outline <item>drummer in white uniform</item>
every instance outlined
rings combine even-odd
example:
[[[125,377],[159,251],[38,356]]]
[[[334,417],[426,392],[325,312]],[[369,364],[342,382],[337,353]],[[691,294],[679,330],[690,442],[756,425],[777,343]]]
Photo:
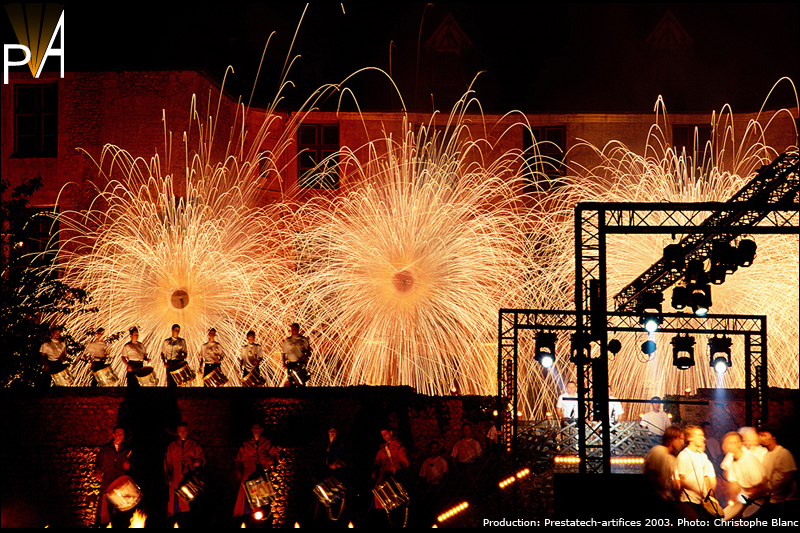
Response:
[[[284,367],[287,368],[287,376],[284,386],[290,386],[290,379],[288,375],[288,371],[293,367],[299,366],[303,373],[311,354],[310,344],[307,337],[300,335],[300,327],[298,323],[293,323],[290,327],[291,335],[283,341],[281,349]]]
[[[161,349],[161,357],[166,367],[168,384],[169,387],[177,387],[178,384],[172,372],[179,369],[185,362],[188,355],[188,351],[186,341],[179,336],[180,330],[180,324],[173,324],[172,329],[172,335],[163,341]]]
[[[254,372],[256,376],[260,377],[259,370],[259,365],[263,357],[263,350],[260,344],[255,342],[255,332],[251,330],[247,334],[247,344],[241,347],[240,354],[241,359],[242,375],[243,378],[247,376],[250,372]]]
[[[140,387],[137,376],[137,372],[143,368],[144,362],[149,360],[148,355],[143,345],[138,341],[139,337],[138,327],[134,327],[129,330],[130,340],[123,348],[122,357],[127,366],[127,387]]]
[[[201,348],[200,354],[203,361],[203,376],[206,376],[215,370],[219,370],[221,373],[221,364],[225,356],[224,352],[220,344],[216,340],[216,332],[215,328],[211,328],[208,332],[208,342],[204,343]]]
[[[108,358],[107,343],[103,340],[104,328],[100,327],[95,331],[93,341],[86,345],[86,357],[90,360],[92,374],[104,368],[108,365],[107,360]],[[96,378],[93,378],[93,385],[97,384]]]
[[[57,326],[50,329],[50,340],[42,344],[40,348],[40,352],[43,366],[45,371],[52,375],[62,372],[67,366],[68,361],[66,355],[66,347],[65,342],[61,340],[62,328]]]

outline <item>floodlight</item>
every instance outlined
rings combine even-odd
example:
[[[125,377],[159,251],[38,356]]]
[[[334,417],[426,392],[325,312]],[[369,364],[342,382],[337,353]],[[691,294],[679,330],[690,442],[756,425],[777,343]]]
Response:
[[[683,336],[677,335],[671,341],[673,348],[673,365],[682,371],[695,365],[694,354],[695,338],[687,335]]]

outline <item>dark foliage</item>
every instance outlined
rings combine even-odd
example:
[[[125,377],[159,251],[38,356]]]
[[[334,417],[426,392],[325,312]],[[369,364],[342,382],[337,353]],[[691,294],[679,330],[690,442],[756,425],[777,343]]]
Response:
[[[50,328],[58,324],[59,319],[73,312],[92,312],[87,307],[89,298],[85,291],[70,287],[58,279],[57,271],[54,267],[57,256],[57,236],[49,236],[43,240],[40,229],[53,217],[31,207],[30,198],[42,185],[41,175],[23,182],[6,195],[10,185],[5,179],[0,180],[0,214],[3,222],[1,263],[2,271],[2,314],[0,318],[0,338],[2,342],[2,363],[0,367],[0,384],[5,387],[49,386],[50,378],[43,370],[39,350],[41,344],[47,340]],[[67,355],[74,356],[84,348],[65,330],[61,337],[67,344]]]

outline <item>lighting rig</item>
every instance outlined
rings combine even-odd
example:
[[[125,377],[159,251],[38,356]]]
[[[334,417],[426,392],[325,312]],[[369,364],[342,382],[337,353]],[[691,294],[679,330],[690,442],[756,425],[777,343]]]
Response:
[[[679,369],[684,370],[694,366],[695,364],[694,354],[695,338],[687,335],[680,336],[680,334],[672,338],[671,343],[673,347],[673,365]]]
[[[715,335],[709,339],[708,343],[709,351],[709,362],[711,367],[719,374],[723,374],[732,366],[731,349],[732,339],[729,337]]]
[[[536,334],[535,360],[543,367],[547,369],[551,368],[555,361],[556,355],[555,346],[557,335],[555,332],[538,331]]]

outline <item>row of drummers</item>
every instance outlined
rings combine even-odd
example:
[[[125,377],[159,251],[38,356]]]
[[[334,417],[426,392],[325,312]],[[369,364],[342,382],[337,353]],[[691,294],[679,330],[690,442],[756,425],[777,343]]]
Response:
[[[112,367],[108,346],[115,338],[104,338],[105,330],[100,327],[94,334],[94,339],[88,344],[84,355],[71,360],[67,357],[65,343],[61,338],[62,328],[56,326],[50,330],[50,340],[42,344],[40,352],[44,369],[51,377],[55,386],[71,386],[88,384],[88,380],[81,377],[90,374],[94,384],[105,387],[120,385],[120,379]],[[180,337],[180,325],[174,323],[171,336],[162,342],[160,356],[166,370],[167,386],[180,387],[194,386],[197,376],[187,362],[188,352],[186,340]],[[283,364],[288,374],[283,386],[302,387],[311,379],[306,368],[311,352],[308,339],[300,333],[299,324],[295,323],[290,327],[291,335],[284,340],[281,347]],[[127,368],[126,382],[128,387],[150,387],[160,385],[154,368],[145,364],[152,359],[139,339],[139,329],[134,327],[129,330],[130,340],[123,346],[122,359]],[[222,363],[226,356],[222,347],[216,340],[217,331],[212,327],[208,332],[208,340],[200,349],[201,364],[197,371],[203,375],[202,380],[204,386],[217,387],[225,385],[229,380],[222,370]],[[255,332],[250,330],[247,334],[247,343],[240,348],[240,359],[242,374],[241,385],[247,387],[257,387],[266,384],[259,371],[259,366],[264,357],[262,346],[256,342]]]
[[[319,464],[312,475],[315,481],[312,491],[318,501],[314,514],[314,523],[330,525],[345,517],[354,518],[348,508],[370,508],[371,517],[361,524],[375,523],[376,514],[381,525],[391,525],[391,512],[404,506],[406,522],[409,496],[396,477],[410,466],[403,445],[393,435],[392,429],[387,426],[380,431],[383,439],[372,468],[372,491],[360,505],[348,504],[344,504],[348,491],[343,481],[353,485],[343,444],[335,427],[328,429],[328,443],[324,456],[324,463]],[[261,527],[272,522],[271,514],[278,495],[275,485],[274,468],[281,460],[281,456],[271,440],[263,435],[264,427],[259,421],[251,425],[252,437],[244,441],[237,454],[235,464],[239,480],[238,492],[233,511],[234,522]],[[200,524],[203,516],[207,517],[208,508],[201,498],[206,488],[204,471],[205,455],[199,443],[190,437],[188,425],[183,421],[177,425],[178,438],[168,445],[164,463],[164,472],[168,486],[167,519],[176,526],[186,527]],[[131,447],[125,439],[125,430],[120,426],[113,428],[112,441],[99,449],[96,458],[96,477],[101,483],[96,524],[101,527],[110,522],[116,527],[127,527],[131,512],[143,503],[142,490],[131,476]],[[311,524],[311,516],[306,516],[307,522]],[[194,516],[198,509],[201,516]]]

